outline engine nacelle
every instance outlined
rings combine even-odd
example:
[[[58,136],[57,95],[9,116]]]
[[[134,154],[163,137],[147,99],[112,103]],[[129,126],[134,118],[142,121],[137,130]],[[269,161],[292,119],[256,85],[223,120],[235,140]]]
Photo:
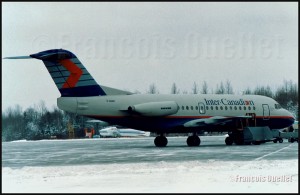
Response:
[[[178,112],[179,108],[178,104],[176,102],[172,101],[165,101],[161,102],[153,102],[138,104],[133,106],[129,106],[128,109],[128,111],[138,113],[144,116],[165,116],[174,114]]]

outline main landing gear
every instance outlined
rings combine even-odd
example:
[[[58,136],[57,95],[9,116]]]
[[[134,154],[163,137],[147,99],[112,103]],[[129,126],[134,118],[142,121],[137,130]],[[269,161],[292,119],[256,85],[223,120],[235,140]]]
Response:
[[[154,144],[158,147],[165,147],[166,146],[168,142],[167,138],[163,135],[161,135],[157,136],[154,140]]]
[[[165,147],[168,143],[168,141],[165,135],[161,134],[155,138],[154,141],[155,146],[160,147]],[[188,146],[199,146],[201,142],[200,138],[196,135],[198,134],[193,134],[193,135],[188,137],[186,141]]]
[[[200,138],[196,135],[198,134],[193,134],[193,135],[188,137],[186,143],[187,141],[187,145],[190,146],[199,146],[201,142]]]

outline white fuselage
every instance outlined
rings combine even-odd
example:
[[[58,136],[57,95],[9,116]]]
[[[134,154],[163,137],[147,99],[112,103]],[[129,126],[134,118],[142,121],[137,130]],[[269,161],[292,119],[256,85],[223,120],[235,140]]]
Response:
[[[278,103],[274,100],[265,96],[255,95],[220,95],[210,94],[182,95],[176,94],[172,95],[152,94],[135,94],[133,95],[117,95],[103,96],[81,97],[62,97],[58,98],[58,107],[63,110],[111,122],[111,119],[117,122],[125,118],[132,123],[137,120],[148,121],[154,123],[159,122],[159,124],[170,123],[170,120],[162,120],[165,119],[172,119],[172,125],[162,125],[162,128],[169,128],[173,126],[183,125],[188,120],[218,116],[232,117],[233,116],[243,116],[249,113],[254,113],[258,119],[262,119],[263,123],[272,128],[282,128],[282,126],[288,126],[292,124],[294,118],[287,110],[277,107]],[[139,113],[134,114],[128,110],[136,105],[140,105],[141,109],[145,108],[145,112],[140,111]],[[166,115],[160,114],[166,111],[162,109],[176,109],[171,115]],[[150,130],[146,127],[152,124],[146,124],[144,129],[142,124],[137,125],[142,130]],[[153,109],[147,105],[150,103],[156,103]],[[138,127],[133,124],[125,126],[129,127]],[[177,108],[173,108],[173,106],[175,101]],[[168,106],[170,101],[174,103]],[[276,123],[271,119],[276,119]]]

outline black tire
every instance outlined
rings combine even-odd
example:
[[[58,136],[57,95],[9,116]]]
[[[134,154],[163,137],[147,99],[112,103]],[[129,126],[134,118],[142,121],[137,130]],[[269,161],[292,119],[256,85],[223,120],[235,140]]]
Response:
[[[194,135],[195,136],[190,136],[188,137],[186,143],[187,141],[187,145],[191,147],[195,146],[199,146],[201,142],[200,138],[198,136]]]
[[[166,147],[166,146],[168,142],[167,138],[164,136],[157,136],[154,140],[154,142],[155,146],[160,147]]]
[[[279,138],[279,143],[283,143],[283,139],[281,138]]]
[[[226,137],[225,140],[226,145],[232,145],[233,143],[233,139],[230,137]]]
[[[276,143],[277,143],[277,139],[274,139],[273,142]]]

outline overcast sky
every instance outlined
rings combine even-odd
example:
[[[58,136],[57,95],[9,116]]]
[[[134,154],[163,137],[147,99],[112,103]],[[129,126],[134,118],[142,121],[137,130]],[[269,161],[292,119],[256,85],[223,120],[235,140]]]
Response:
[[[174,81],[180,90],[191,93],[194,81],[201,87],[203,81],[207,81],[209,89],[215,90],[217,85],[221,82],[231,81],[235,93],[240,93],[248,87],[253,90],[256,86],[269,86],[274,89],[281,85],[284,80],[291,80],[298,83],[298,2],[253,3],[247,2],[186,2],[139,2],[98,2],[94,3],[76,2],[65,3],[53,2],[34,2],[18,3],[2,2],[2,56],[27,55],[50,49],[62,48],[73,52],[86,67],[99,84],[134,92],[137,90],[144,94],[153,82],[161,93],[170,93]],[[44,100],[49,108],[56,104],[56,100],[60,94],[42,62],[34,59],[26,60],[2,60],[2,111],[18,103],[25,109]]]

